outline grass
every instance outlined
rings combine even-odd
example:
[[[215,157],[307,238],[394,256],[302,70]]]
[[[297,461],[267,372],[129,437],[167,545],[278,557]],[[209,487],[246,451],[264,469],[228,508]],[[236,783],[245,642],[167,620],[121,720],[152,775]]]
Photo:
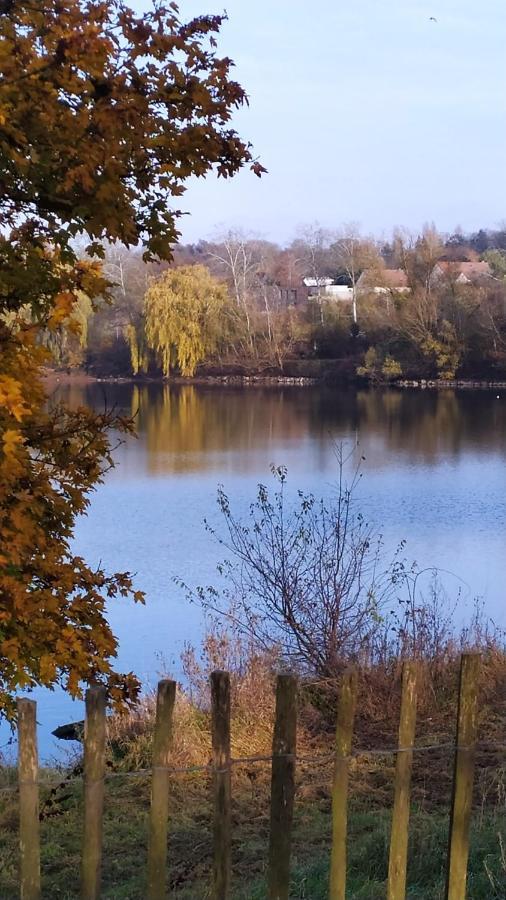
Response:
[[[118,900],[144,900],[149,781],[146,776],[132,777],[121,775],[107,780],[104,828],[104,860],[103,897]],[[212,868],[209,791],[206,777],[201,775],[174,780],[169,848],[169,881],[172,895],[179,900],[197,900],[209,897],[210,872]],[[268,837],[268,774],[253,779],[241,771],[234,778],[233,860],[234,866],[233,900],[261,900],[266,897],[265,872]],[[299,785],[295,815],[291,898],[319,900],[327,897],[330,818],[330,801],[321,771],[309,787],[305,778]],[[55,815],[45,816],[41,824],[43,897],[58,900],[78,898],[82,809],[82,785],[77,781],[72,787],[62,788]],[[390,823],[388,810],[363,799],[351,801],[349,822],[348,897],[358,900],[379,900],[385,897]],[[408,897],[417,900],[437,900],[443,898],[448,816],[440,810],[415,807],[411,818]],[[504,851],[506,832],[506,813],[503,807],[484,811],[476,808],[472,830],[468,890],[468,900],[504,900],[506,896],[506,861]],[[17,848],[17,812],[15,795],[0,794],[0,897],[4,900],[18,897]],[[48,789],[42,790],[42,799],[49,797]]]
[[[109,719],[109,762],[104,819],[103,898],[107,900],[144,900],[150,779],[138,771],[150,768],[155,704],[151,695],[127,716]],[[488,659],[480,703],[480,739],[488,744],[477,751],[473,818],[467,900],[506,900],[506,770],[504,759],[506,656],[495,653]],[[335,711],[328,695],[314,695],[301,694],[298,734],[298,754],[314,760],[298,763],[290,898],[294,900],[319,900],[327,897],[331,815],[330,803],[331,765]],[[394,770],[392,755],[365,752],[350,762],[350,791],[347,900],[378,900],[385,897]],[[452,772],[452,753],[442,749],[415,754],[407,895],[410,900],[439,900],[443,898]],[[179,900],[209,899],[212,864],[210,785],[208,773],[173,775],[170,787],[170,821],[168,878],[171,896]],[[265,882],[269,827],[269,764],[240,764],[233,768],[233,887],[230,900],[261,900],[267,895]],[[43,899],[78,900],[83,813],[81,780],[62,783],[53,795],[47,786],[41,788],[41,839]],[[235,759],[270,753],[273,718],[273,686],[270,662],[253,656],[242,669],[218,654],[224,649],[217,641],[210,667],[242,672],[232,680],[232,754]],[[178,692],[174,718],[173,765],[183,768],[209,762],[211,744],[207,673],[189,656],[193,668],[192,693]],[[399,710],[399,678],[390,672],[362,673],[362,691],[355,724],[355,747],[391,747],[395,741]],[[417,745],[447,744],[453,740],[455,724],[457,667],[455,659],[439,667],[420,693]],[[1,791],[16,773],[0,767],[0,900],[19,897],[17,793]],[[40,776],[54,780],[62,775],[44,769]]]

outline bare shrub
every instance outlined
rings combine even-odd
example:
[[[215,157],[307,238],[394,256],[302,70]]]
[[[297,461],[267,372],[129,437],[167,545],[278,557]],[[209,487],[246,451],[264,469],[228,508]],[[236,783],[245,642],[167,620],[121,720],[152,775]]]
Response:
[[[360,477],[359,466],[355,467],[349,485],[345,481],[344,468],[349,459],[338,450],[339,478],[335,496],[327,501],[299,491],[295,507],[289,508],[286,497],[286,468],[272,468],[278,487],[272,496],[265,485],[259,485],[256,501],[251,504],[247,521],[234,517],[227,494],[220,487],[217,502],[225,520],[226,537],[206,525],[229,557],[219,567],[220,574],[225,577],[225,585],[220,592],[215,587],[199,588],[193,593],[207,611],[218,615],[251,637],[264,651],[278,648],[286,663],[298,670],[333,677],[344,662],[361,656],[365,648],[372,646],[372,638],[405,570],[405,563],[400,560],[401,544],[393,561],[385,564],[382,536],[369,525],[353,505],[353,491]]]
[[[209,528],[228,558],[218,567],[224,584],[187,592],[216,620],[211,645],[213,659],[222,658],[225,668],[235,668],[229,654],[237,639],[248,655],[257,656],[265,666],[290,667],[301,676],[303,717],[306,729],[315,736],[334,730],[339,676],[345,666],[354,663],[361,668],[357,729],[363,746],[391,746],[395,740],[399,711],[402,664],[405,659],[420,660],[419,727],[429,744],[435,736],[453,739],[459,659],[462,650],[476,649],[482,654],[481,709],[487,738],[494,739],[504,724],[504,704],[500,698],[506,696],[506,657],[503,634],[485,616],[482,604],[475,602],[470,616],[464,621],[463,611],[464,599],[459,586],[452,601],[440,572],[433,568],[421,569],[404,558],[404,542],[389,559],[380,533],[367,523],[356,507],[354,495],[361,469],[342,450],[338,451],[338,482],[333,496],[324,501],[298,491],[294,506],[287,501],[286,469],[273,469],[277,485],[274,496],[261,484],[256,498],[245,518],[236,517],[223,490],[219,490],[218,501],[225,523],[225,535]],[[255,684],[251,684],[251,709],[256,707]],[[351,463],[353,467],[347,482],[344,469]]]
[[[459,629],[454,623],[462,600],[460,589],[452,604],[436,568],[420,570],[404,558],[405,542],[401,543],[391,558],[387,556],[381,533],[368,523],[356,507],[354,492],[361,476],[359,463],[341,448],[337,450],[338,480],[334,494],[326,500],[298,491],[295,504],[289,505],[286,494],[287,472],[283,467],[272,469],[277,485],[273,495],[262,483],[246,518],[235,517],[227,494],[220,487],[217,500],[225,523],[224,534],[205,524],[227,556],[217,569],[223,579],[221,587],[199,587],[193,592],[186,587],[190,599],[197,599],[208,613],[241,634],[262,652],[274,653],[280,661],[305,675],[332,679],[351,661],[366,667],[381,666],[390,668],[404,658],[416,658],[442,665],[466,647],[485,649],[501,644],[500,635],[476,604],[470,621]],[[344,473],[352,466],[348,482]]]

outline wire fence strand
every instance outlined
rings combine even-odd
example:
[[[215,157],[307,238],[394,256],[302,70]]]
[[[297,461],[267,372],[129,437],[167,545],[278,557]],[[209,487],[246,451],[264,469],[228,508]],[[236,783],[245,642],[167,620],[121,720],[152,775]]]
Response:
[[[274,759],[272,754],[257,754],[244,757],[232,757],[226,767],[217,768],[211,763],[206,763],[183,766],[152,767],[130,771],[106,771],[104,779],[150,777],[154,771],[164,771],[171,775],[209,774],[223,773],[236,766],[269,763]],[[453,751],[506,752],[506,742],[479,742],[473,746],[460,746],[452,742],[445,742],[409,747],[358,748],[343,758],[348,760],[366,757],[382,757],[409,752],[416,753],[431,753]],[[291,758],[302,766],[317,766],[328,765],[335,762],[336,752],[329,753],[311,756],[307,755],[279,754],[276,758]],[[60,787],[68,787],[84,779],[83,772],[75,775],[64,775],[56,780],[41,779],[36,783],[42,788],[52,789]],[[19,781],[11,785],[0,788],[0,794],[17,793],[19,786]]]

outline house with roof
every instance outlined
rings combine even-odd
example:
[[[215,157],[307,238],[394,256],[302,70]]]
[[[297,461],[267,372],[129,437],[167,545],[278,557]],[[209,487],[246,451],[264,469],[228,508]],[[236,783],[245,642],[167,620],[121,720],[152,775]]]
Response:
[[[357,281],[357,291],[361,293],[374,293],[380,295],[392,293],[409,293],[411,289],[408,282],[408,278],[405,271],[399,268],[381,268],[383,269],[364,270]]]
[[[436,264],[431,275],[431,279],[435,282],[441,281],[445,279],[457,284],[462,284],[467,285],[482,282],[492,277],[492,272],[489,263],[485,261],[456,260],[440,259]]]
[[[304,277],[303,282],[308,291],[308,296],[316,296],[339,301],[347,301],[351,302],[353,298],[353,289],[348,280],[344,277],[333,278],[329,277],[316,278],[312,277]]]
[[[308,295],[307,289],[302,282],[298,282],[279,280],[276,284],[279,297],[279,305],[282,307],[293,307],[302,306],[307,303]]]
[[[281,274],[271,282],[277,291],[277,301],[276,305],[281,308],[298,307],[304,306],[307,302],[309,294],[308,290],[302,278],[293,274],[287,275]]]

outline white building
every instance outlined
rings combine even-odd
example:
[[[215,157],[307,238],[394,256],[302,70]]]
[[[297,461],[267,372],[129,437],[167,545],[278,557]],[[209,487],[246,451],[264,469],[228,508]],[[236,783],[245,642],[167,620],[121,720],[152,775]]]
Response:
[[[340,301],[351,301],[353,298],[353,289],[349,286],[336,284],[332,278],[328,277],[317,278],[311,277],[304,277],[303,282],[307,289],[309,296],[316,296],[318,295]]]

